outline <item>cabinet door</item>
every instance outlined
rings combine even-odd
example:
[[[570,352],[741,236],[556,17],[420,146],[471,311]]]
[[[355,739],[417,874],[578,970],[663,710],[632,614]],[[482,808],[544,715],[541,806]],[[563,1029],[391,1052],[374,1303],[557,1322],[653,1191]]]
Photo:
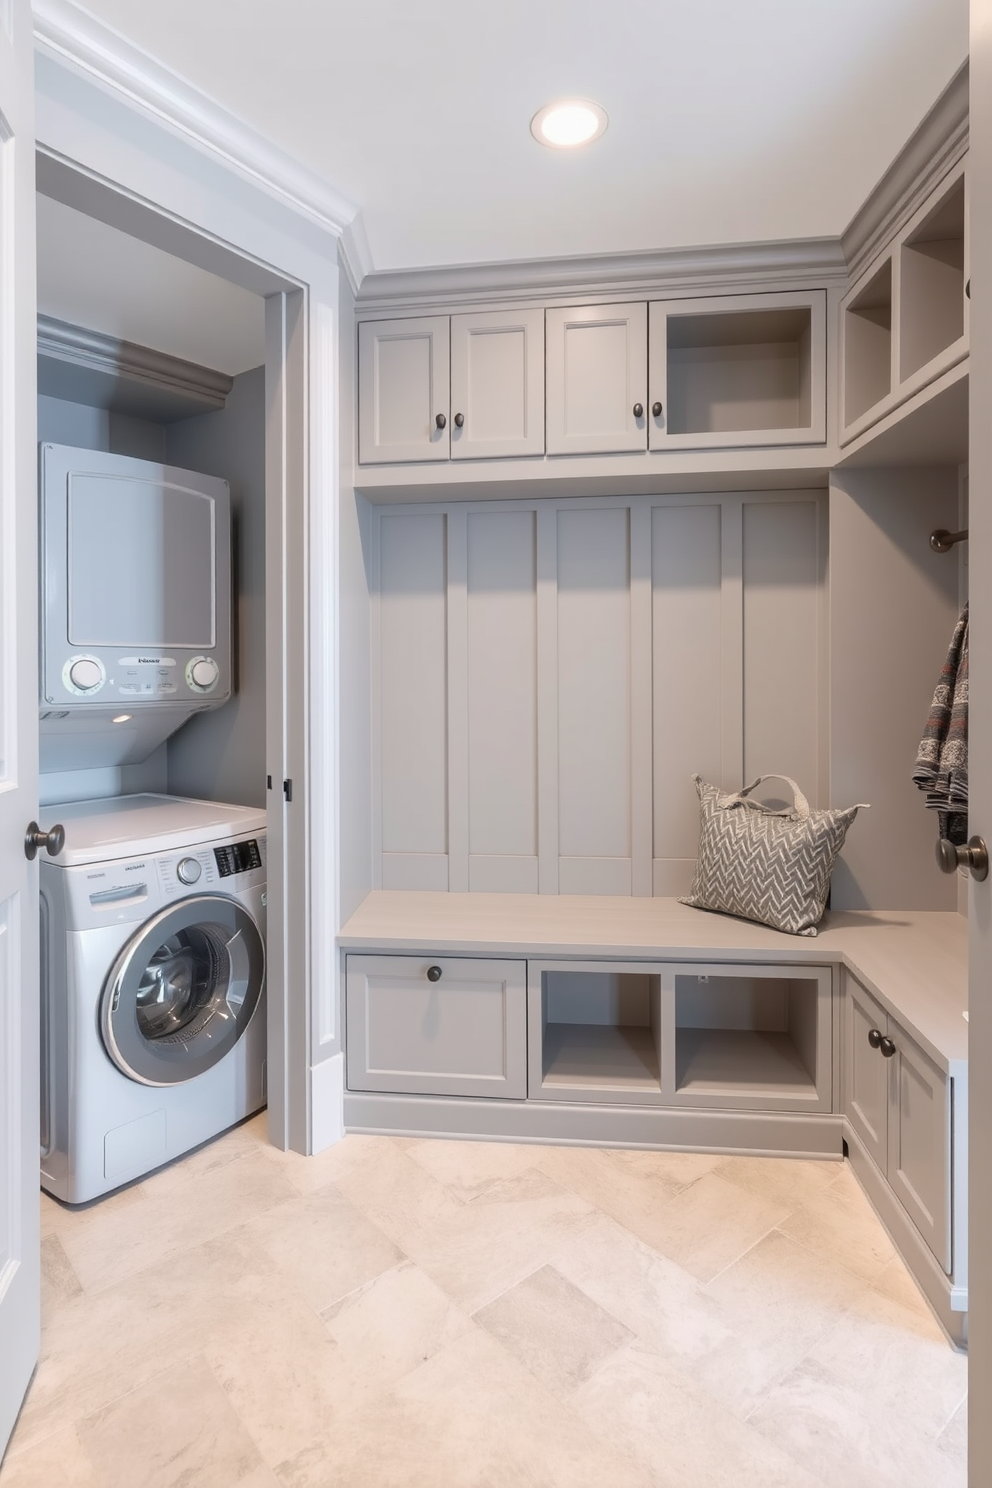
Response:
[[[392,321],[364,322],[359,325],[359,460],[363,464],[441,460],[449,457],[449,318],[445,316]]]
[[[647,307],[644,303],[549,309],[546,313],[547,337],[547,450],[549,454],[579,454],[641,451],[647,448]]]
[[[451,317],[451,454],[453,459],[540,455],[544,453],[544,310],[503,311]]]
[[[348,956],[347,961],[347,1080],[349,1089],[401,1093],[518,1098],[526,1096],[526,969],[523,961],[401,956]]]
[[[888,1135],[889,1077],[888,1062],[868,1040],[872,1029],[887,1033],[887,1016],[852,976],[845,972],[843,1091],[844,1110],[851,1125],[882,1174],[886,1172]]]
[[[889,1035],[895,1045],[895,1054],[884,1062],[890,1066],[888,1149],[888,1182],[945,1271],[950,1272],[951,1248],[949,1191],[950,1175],[950,1081],[931,1059],[895,1024],[890,1022]]]

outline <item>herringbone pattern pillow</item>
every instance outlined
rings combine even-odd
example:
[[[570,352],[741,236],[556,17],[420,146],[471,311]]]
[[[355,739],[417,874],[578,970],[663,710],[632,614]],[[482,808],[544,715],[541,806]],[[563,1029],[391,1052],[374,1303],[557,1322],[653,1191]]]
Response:
[[[696,870],[690,893],[679,902],[698,908],[737,915],[789,933],[813,936],[826,907],[833,864],[859,807],[813,812],[795,782],[784,776],[761,776],[738,794],[727,794],[695,775],[694,779],[700,804],[700,837]],[[787,779],[796,799],[793,811],[777,812],[746,797],[766,779]]]

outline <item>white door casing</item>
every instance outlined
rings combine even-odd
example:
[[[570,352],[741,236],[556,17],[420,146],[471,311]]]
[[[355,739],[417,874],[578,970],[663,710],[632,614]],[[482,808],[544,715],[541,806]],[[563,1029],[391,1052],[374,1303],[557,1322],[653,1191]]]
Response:
[[[40,1333],[38,957],[38,866],[26,863],[23,844],[26,825],[36,814],[38,797],[37,720],[37,536],[35,445],[36,411],[33,60],[32,19],[29,0],[0,0],[0,1452],[5,1449],[38,1355]]]

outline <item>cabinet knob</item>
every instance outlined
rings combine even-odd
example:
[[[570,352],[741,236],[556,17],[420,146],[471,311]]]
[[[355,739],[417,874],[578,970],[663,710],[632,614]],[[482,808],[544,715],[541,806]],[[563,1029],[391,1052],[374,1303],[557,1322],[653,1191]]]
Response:
[[[454,417],[454,425],[459,428],[463,427],[465,421],[464,414],[457,412]]]
[[[867,1037],[869,1045],[874,1049],[879,1049],[882,1043],[883,1036],[878,1028],[873,1028],[869,1030]]]
[[[661,401],[655,401],[652,405],[652,415],[656,418],[661,418],[663,411],[663,406]]]
[[[879,1047],[882,1054],[886,1059],[892,1058],[896,1052],[896,1046],[892,1039],[886,1036],[881,1036],[879,1042]]]
[[[989,875],[989,859],[987,845],[981,836],[972,836],[966,845],[956,845],[947,839],[939,838],[936,847],[936,860],[942,872],[952,875],[959,866],[968,868],[973,878],[983,882]]]
[[[633,413],[634,417],[640,419],[643,415],[643,404],[640,402],[636,402],[633,406]]]
[[[442,968],[436,965],[432,965],[427,970],[427,977],[429,981],[436,982],[440,980],[442,976]]]
[[[435,422],[437,429],[442,430],[446,427],[446,416],[442,413],[438,413],[435,418]]]

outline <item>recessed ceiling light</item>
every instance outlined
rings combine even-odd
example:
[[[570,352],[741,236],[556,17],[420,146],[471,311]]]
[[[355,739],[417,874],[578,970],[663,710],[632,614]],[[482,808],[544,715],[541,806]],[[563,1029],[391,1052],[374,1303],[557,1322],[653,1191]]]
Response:
[[[538,143],[557,148],[574,148],[591,142],[604,132],[608,123],[608,115],[598,104],[586,99],[565,99],[547,105],[538,112],[531,121],[531,132]]]
[[[132,715],[124,714],[113,717],[112,722],[116,724],[129,721]]]

